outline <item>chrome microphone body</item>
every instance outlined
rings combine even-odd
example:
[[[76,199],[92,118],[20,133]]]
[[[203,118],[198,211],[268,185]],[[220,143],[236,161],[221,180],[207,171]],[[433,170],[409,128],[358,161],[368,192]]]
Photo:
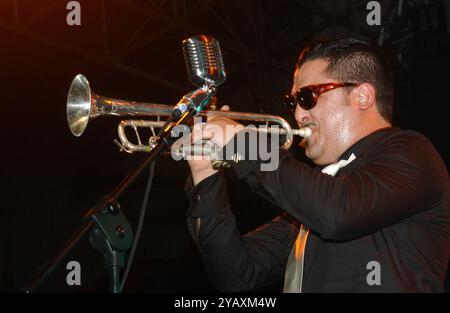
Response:
[[[209,36],[203,35],[194,36],[184,40],[182,46],[186,68],[187,73],[190,80],[195,86],[201,87],[207,85],[214,88],[222,84],[226,78],[226,74],[225,70],[219,42],[215,39]]]

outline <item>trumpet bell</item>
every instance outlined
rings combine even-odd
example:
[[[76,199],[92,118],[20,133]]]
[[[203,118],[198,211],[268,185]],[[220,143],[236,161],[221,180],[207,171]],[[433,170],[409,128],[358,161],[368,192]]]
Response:
[[[67,98],[67,112],[66,110],[68,124],[71,131],[73,135],[78,137],[82,135],[88,124],[91,111],[91,90],[88,81],[84,75],[78,74],[73,80],[70,86]]]

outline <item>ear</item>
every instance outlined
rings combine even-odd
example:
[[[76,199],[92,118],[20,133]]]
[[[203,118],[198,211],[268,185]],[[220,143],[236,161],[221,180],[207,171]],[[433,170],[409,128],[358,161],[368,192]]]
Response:
[[[367,83],[363,83],[352,90],[350,94],[350,101],[352,105],[356,105],[359,109],[364,110],[366,110],[375,104],[376,100],[376,96],[374,87],[371,84]]]

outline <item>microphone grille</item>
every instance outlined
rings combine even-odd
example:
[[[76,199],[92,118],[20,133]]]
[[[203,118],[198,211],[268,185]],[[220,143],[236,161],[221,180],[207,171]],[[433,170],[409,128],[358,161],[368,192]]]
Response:
[[[197,36],[194,36],[184,40],[182,44],[187,73],[190,80],[194,85],[201,86],[207,84],[215,86],[219,86],[225,81],[226,77],[223,60],[220,48],[219,42],[212,37],[204,35]]]

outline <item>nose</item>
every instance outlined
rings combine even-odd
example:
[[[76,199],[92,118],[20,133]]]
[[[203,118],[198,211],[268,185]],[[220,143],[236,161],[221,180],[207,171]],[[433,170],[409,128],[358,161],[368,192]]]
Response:
[[[307,110],[305,110],[298,105],[296,106],[295,115],[295,119],[297,122],[298,123],[305,123],[309,118],[311,116],[309,111]]]

